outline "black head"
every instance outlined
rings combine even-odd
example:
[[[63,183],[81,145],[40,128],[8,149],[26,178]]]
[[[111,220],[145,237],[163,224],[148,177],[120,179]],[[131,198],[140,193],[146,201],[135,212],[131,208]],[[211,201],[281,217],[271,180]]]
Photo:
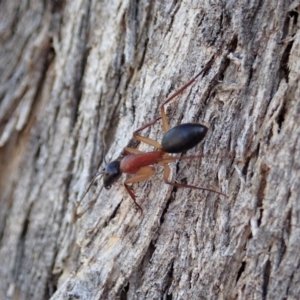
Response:
[[[111,185],[117,181],[121,175],[122,174],[120,170],[120,161],[113,161],[106,166],[101,173],[103,174],[103,180],[104,186],[106,189],[110,189]]]

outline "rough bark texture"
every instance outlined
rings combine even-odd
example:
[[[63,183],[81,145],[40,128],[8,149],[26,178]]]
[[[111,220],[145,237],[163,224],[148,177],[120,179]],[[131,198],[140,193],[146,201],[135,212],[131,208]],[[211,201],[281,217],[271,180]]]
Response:
[[[299,2],[290,0],[242,1],[92,1],[15,1],[5,0],[0,2],[0,31],[1,45],[0,68],[0,183],[1,193],[0,230],[0,299],[140,299],[299,299],[300,291],[300,120],[300,57]],[[217,58],[212,67],[181,95],[167,106],[171,125],[187,122],[205,122],[211,126],[204,142],[188,154],[204,153],[204,158],[172,164],[172,180],[223,191],[229,198],[208,192],[172,188],[162,182],[162,170],[157,166],[157,174],[151,180],[132,186],[144,211],[142,218],[119,180],[110,190],[104,190],[101,181],[92,188],[77,208],[77,204],[92,177],[103,164],[102,157],[109,161],[117,158],[125,146],[131,145],[148,152],[151,147],[133,142],[132,134],[135,129],[159,115],[159,106],[164,99],[195,75],[217,53]],[[159,122],[142,133],[160,141],[163,134]]]

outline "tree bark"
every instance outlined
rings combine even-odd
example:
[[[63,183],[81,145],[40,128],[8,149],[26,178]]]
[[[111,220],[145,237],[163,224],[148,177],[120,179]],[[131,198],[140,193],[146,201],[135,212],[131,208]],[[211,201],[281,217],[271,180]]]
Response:
[[[0,230],[0,299],[300,299],[300,142],[300,121],[300,57],[299,2],[290,0],[242,1],[64,1],[7,1],[0,2],[0,36],[1,40],[0,75],[0,185],[1,193]],[[84,195],[90,180],[106,163],[120,157],[125,146],[135,147],[142,151],[152,151],[152,147],[137,143],[132,137],[133,131],[159,116],[161,103],[199,72],[214,57],[213,65],[166,108],[171,127],[188,122],[209,124],[209,130],[204,142],[186,154],[195,155],[203,153],[203,159],[184,160],[170,164],[172,181],[213,189],[227,194],[228,198],[212,192],[175,188],[164,183],[162,168],[156,165],[156,175],[144,182],[132,186],[143,212],[141,216],[122,184],[123,177],[109,190],[104,190],[101,180]],[[160,120],[141,134],[160,141],[163,135]]]

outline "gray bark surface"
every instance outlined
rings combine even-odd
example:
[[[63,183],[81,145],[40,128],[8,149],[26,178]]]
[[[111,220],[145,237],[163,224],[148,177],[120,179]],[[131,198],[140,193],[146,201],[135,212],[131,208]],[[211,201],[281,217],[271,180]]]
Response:
[[[300,299],[300,84],[300,57],[299,2],[290,0],[242,1],[63,1],[7,1],[0,1],[0,144],[0,299],[296,299]],[[91,179],[106,163],[119,157],[124,147],[136,147],[144,152],[154,150],[150,146],[139,144],[132,138],[133,131],[159,116],[160,104],[204,67],[212,57],[217,57],[210,69],[166,107],[171,126],[188,122],[209,124],[209,130],[204,142],[186,154],[195,155],[203,153],[203,159],[186,160],[171,164],[171,180],[224,192],[229,198],[210,192],[175,188],[164,183],[162,167],[156,166],[156,176],[132,187],[144,212],[141,216],[121,183],[125,176],[109,190],[104,189],[101,181],[94,185],[80,203]],[[141,133],[145,136],[161,141],[162,130],[160,121]]]

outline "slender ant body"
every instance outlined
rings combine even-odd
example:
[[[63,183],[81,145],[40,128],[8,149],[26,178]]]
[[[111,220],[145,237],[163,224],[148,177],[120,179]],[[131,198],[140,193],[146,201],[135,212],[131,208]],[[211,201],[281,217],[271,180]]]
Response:
[[[168,103],[193,83],[197,78],[211,67],[216,58],[212,58],[203,69],[188,82],[166,100],[163,103],[160,108],[161,116],[146,124],[139,128],[134,132],[133,137],[138,140],[156,148],[156,151],[148,152],[143,152],[137,149],[125,147],[124,150],[126,154],[121,160],[116,160],[111,162],[99,173],[95,176],[83,197],[84,197],[93,183],[99,176],[103,176],[103,184],[106,189],[109,189],[113,183],[117,181],[123,173],[135,176],[129,178],[124,181],[124,187],[131,197],[140,211],[142,212],[142,209],[136,201],[136,197],[129,184],[144,181],[151,177],[155,172],[153,165],[160,165],[164,167],[163,181],[167,184],[181,188],[186,188],[210,191],[221,195],[227,197],[225,194],[211,189],[185,184],[174,183],[169,181],[170,168],[168,163],[178,160],[200,158],[204,155],[199,155],[175,157],[168,154],[184,152],[193,148],[203,140],[207,132],[208,128],[204,125],[191,123],[181,124],[170,129],[164,107]],[[160,119],[162,119],[162,127],[164,134],[161,144],[152,139],[141,136],[138,132],[156,123]]]

